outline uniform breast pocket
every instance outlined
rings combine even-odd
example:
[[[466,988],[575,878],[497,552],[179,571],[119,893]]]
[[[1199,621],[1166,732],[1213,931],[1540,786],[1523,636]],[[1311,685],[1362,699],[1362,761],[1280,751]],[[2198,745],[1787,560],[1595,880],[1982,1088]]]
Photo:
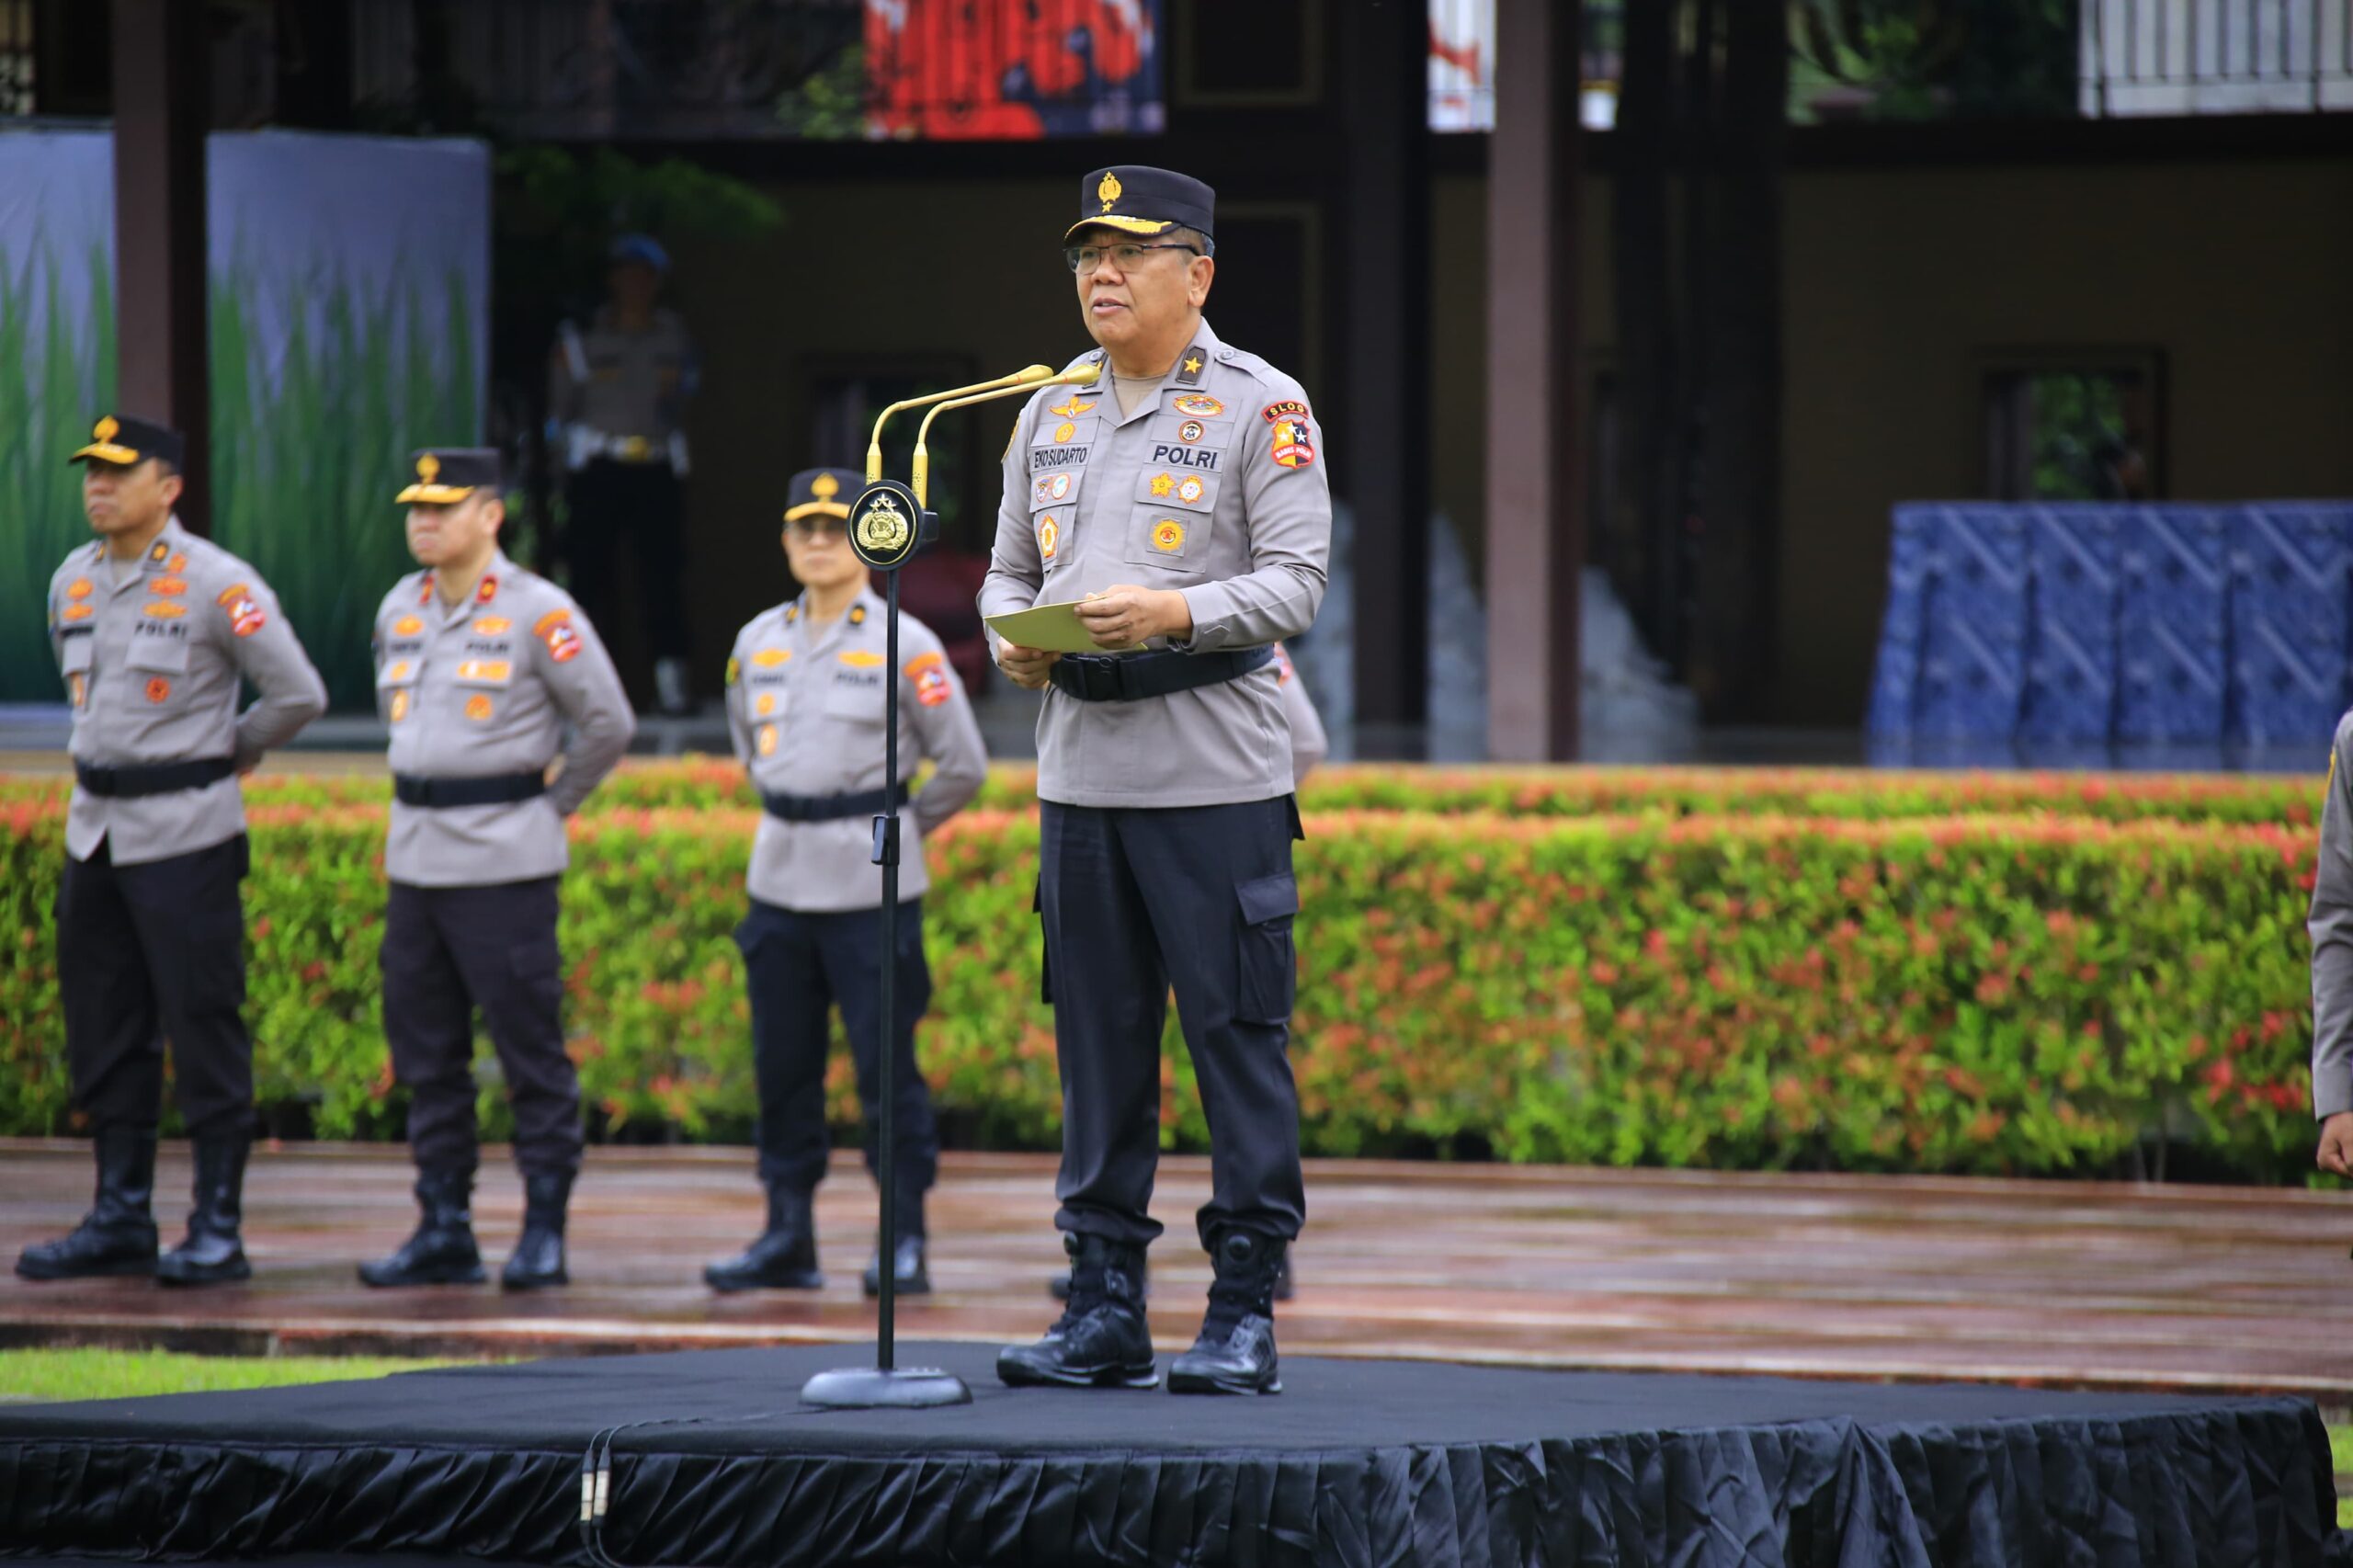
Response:
[[[828,718],[855,725],[870,726],[879,731],[885,718],[883,678],[879,656],[870,675],[862,672],[853,675],[847,669],[829,683],[818,706]]]
[[[95,638],[87,631],[64,637],[60,651],[60,667],[72,705],[77,709],[86,707],[88,681],[93,661]]]
[[[188,642],[182,637],[141,634],[132,637],[125,657],[127,670],[147,704],[159,708],[169,704],[180,691],[189,663]]]
[[[414,653],[396,653],[386,660],[377,676],[376,687],[380,718],[389,723],[401,723],[408,718],[413,705],[415,688],[419,677],[419,663]]]
[[[1134,506],[1128,527],[1124,557],[1130,562],[1188,576],[1200,574],[1212,540],[1214,516],[1211,512],[1194,512],[1177,505],[1154,501]]]

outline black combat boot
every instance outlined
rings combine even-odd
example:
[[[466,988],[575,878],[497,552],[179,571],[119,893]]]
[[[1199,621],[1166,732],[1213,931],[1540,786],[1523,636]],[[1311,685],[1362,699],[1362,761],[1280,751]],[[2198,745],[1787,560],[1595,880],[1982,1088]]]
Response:
[[[251,1141],[242,1134],[198,1136],[193,1144],[194,1173],[193,1201],[186,1240],[160,1258],[155,1271],[160,1283],[175,1286],[202,1285],[249,1279],[252,1270],[241,1243],[242,1189]]]
[[[25,1247],[16,1264],[16,1274],[28,1279],[47,1280],[102,1277],[153,1275],[157,1266],[158,1237],[151,1209],[157,1137],[153,1130],[117,1125],[100,1128],[93,1138],[97,1177],[94,1204],[76,1229],[63,1238]]]
[[[1064,1245],[1072,1262],[1067,1310],[1038,1344],[1006,1347],[996,1361],[999,1379],[1009,1386],[1056,1385],[1080,1387],[1150,1388],[1159,1381],[1147,1325],[1142,1289],[1142,1249],[1097,1236],[1064,1233]]]
[[[1065,1271],[1051,1277],[1049,1281],[1049,1293],[1054,1301],[1066,1301],[1069,1298],[1071,1276]],[[1140,1294],[1148,1301],[1150,1290],[1148,1263],[1140,1265],[1137,1270]]]
[[[1193,1347],[1177,1358],[1170,1369],[1169,1389],[1172,1393],[1279,1393],[1281,1390],[1272,1314],[1275,1287],[1287,1244],[1280,1239],[1232,1228],[1218,1234],[1211,1248],[1215,1272],[1203,1327]]]
[[[564,1234],[572,1177],[570,1173],[527,1175],[524,1179],[526,1203],[523,1229],[501,1272],[500,1284],[503,1290],[527,1290],[569,1283],[565,1261]]]
[[[706,1266],[702,1275],[710,1289],[729,1292],[756,1289],[817,1290],[825,1282],[818,1267],[810,1194],[772,1183],[767,1187],[768,1203],[767,1230],[741,1255]]]
[[[932,1289],[927,1276],[926,1242],[923,1235],[901,1233],[895,1243],[895,1295],[928,1294]],[[879,1244],[865,1270],[862,1282],[864,1293],[869,1298],[880,1297],[881,1258]]]
[[[387,1258],[358,1267],[360,1279],[369,1286],[383,1288],[438,1284],[476,1284],[486,1278],[471,1222],[470,1201],[473,1177],[471,1171],[420,1172],[415,1188],[421,1213],[419,1225],[409,1240]]]

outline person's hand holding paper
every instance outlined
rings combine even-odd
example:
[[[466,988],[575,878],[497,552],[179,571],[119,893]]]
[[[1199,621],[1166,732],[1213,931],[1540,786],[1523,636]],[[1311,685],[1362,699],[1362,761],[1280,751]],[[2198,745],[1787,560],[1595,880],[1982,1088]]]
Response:
[[[1037,605],[1024,610],[987,618],[987,624],[999,639],[997,662],[1017,686],[1038,690],[1049,683],[1051,666],[1063,653],[1136,653],[1151,636],[1187,636],[1192,626],[1189,605],[1180,593],[1119,585],[1079,600]]]

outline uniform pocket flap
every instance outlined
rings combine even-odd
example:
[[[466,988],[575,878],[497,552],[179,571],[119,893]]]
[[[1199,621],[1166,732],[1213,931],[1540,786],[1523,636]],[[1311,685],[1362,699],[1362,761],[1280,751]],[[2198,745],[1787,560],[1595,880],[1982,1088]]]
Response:
[[[1237,895],[1245,924],[1258,925],[1297,915],[1301,907],[1295,874],[1283,873],[1256,879],[1237,884]]]
[[[174,674],[186,672],[188,661],[188,646],[185,638],[155,635],[133,635],[125,657],[126,665],[131,668]]]
[[[414,685],[418,676],[419,662],[414,657],[395,657],[386,661],[377,676],[377,685],[381,689]]]

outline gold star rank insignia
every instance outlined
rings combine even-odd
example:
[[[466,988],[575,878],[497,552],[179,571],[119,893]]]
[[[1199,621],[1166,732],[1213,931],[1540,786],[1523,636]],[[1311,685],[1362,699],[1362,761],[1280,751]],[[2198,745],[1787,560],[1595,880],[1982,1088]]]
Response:
[[[1165,497],[1171,494],[1175,486],[1175,482],[1172,475],[1164,472],[1151,481],[1150,487],[1153,495],[1157,498]]]

